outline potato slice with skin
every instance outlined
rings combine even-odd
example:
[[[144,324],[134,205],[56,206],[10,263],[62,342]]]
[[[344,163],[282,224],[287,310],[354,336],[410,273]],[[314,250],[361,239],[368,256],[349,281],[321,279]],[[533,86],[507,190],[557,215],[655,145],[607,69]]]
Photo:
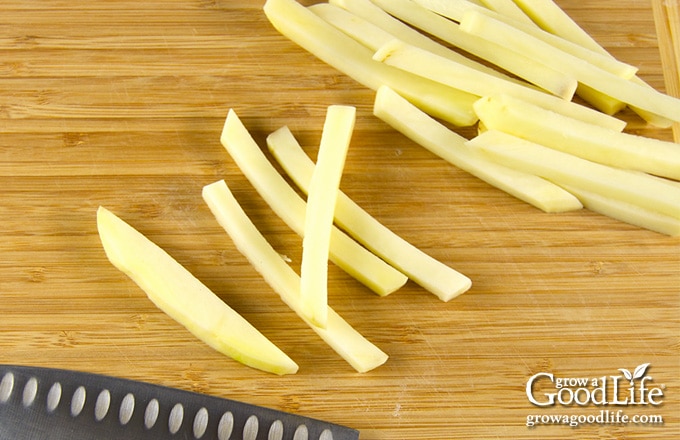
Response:
[[[325,328],[327,320],[328,299],[328,259],[335,206],[345,161],[355,123],[356,109],[350,106],[332,105],[328,107],[316,163],[309,188],[305,220],[301,269],[301,290],[302,310],[306,317],[315,324]]]
[[[335,210],[336,223],[371,250],[404,273],[415,282],[434,294],[443,301],[448,301],[465,292],[471,287],[471,279],[428,255],[387,228],[360,207],[343,192],[339,192]],[[314,169],[314,163],[305,153],[293,135],[287,127],[282,127],[267,137],[267,143],[270,151],[289,176],[303,192],[308,192]]]
[[[256,190],[272,209],[287,225],[299,235],[303,236],[306,212],[306,203],[279,173],[266,157],[239,118],[233,109],[228,112],[221,136],[221,143]],[[331,233],[330,260],[382,297],[400,289],[407,282],[407,277],[357,243],[334,226]]]
[[[548,65],[559,65],[564,72],[574,77],[581,83],[597,91],[619,100],[633,107],[673,121],[680,121],[680,99],[661,93],[646,85],[615,75],[528,34],[516,28],[477,11],[470,10],[465,12],[463,19],[460,24],[461,30],[475,36],[483,38],[492,43],[497,44],[540,63],[544,63]]]
[[[475,104],[475,108],[482,122],[487,129],[494,129],[590,160],[617,167],[636,170],[680,181],[680,145],[652,138],[617,132],[555,113],[519,99],[505,95],[483,97]]]
[[[363,85],[374,90],[384,84],[391,86],[427,112],[458,126],[470,126],[477,122],[472,106],[476,96],[455,90],[390,67],[372,60],[373,52],[355,40],[334,27],[294,0],[267,0],[264,6],[265,14],[274,27],[282,34],[321,60],[346,74]]]
[[[412,105],[406,100],[388,87],[381,87],[377,93],[374,105],[374,114],[412,140],[452,164],[496,187],[546,212],[561,212],[581,209],[582,205],[576,197],[556,185],[534,175],[518,171],[494,162],[466,146],[467,139],[452,131]]]
[[[678,219],[680,219],[680,189],[661,178],[637,172],[633,172],[597,163],[495,130],[489,130],[466,143],[469,147],[478,149],[492,160],[520,170],[540,176],[559,185],[566,185],[639,206],[645,209]]]
[[[201,340],[216,350],[250,367],[281,375],[295,373],[298,369],[297,364],[240,315],[225,303],[166,252],[135,229],[104,207],[99,207],[97,214],[97,225],[101,241],[107,256],[113,265],[132,279],[148,296],[155,305]]]
[[[299,316],[334,350],[358,372],[367,372],[385,363],[389,357],[360,334],[329,306],[327,326],[323,329],[313,324],[304,317],[300,295],[300,278],[297,274],[270,245],[247,216],[233,196],[225,181],[221,180],[203,187],[203,197],[218,221],[232,239],[239,250],[287,305]]]
[[[587,107],[557,97],[538,90],[494,77],[474,70],[450,60],[445,59],[434,54],[397,40],[393,40],[386,44],[374,55],[374,59],[387,64],[468,92],[480,96],[496,94],[506,94],[514,96],[564,115],[595,124],[614,130],[621,131],[625,128],[625,122]]]

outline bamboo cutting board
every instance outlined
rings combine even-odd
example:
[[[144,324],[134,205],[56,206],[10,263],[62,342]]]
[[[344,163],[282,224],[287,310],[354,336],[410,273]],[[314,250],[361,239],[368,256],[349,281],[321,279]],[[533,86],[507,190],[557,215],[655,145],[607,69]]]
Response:
[[[4,0],[0,8],[0,188],[0,362],[76,369],[142,380],[254,403],[359,428],[362,439],[680,438],[680,241],[585,211],[554,215],[542,213],[439,160],[371,115],[373,93],[322,63],[275,32],[262,13],[262,1],[179,0],[43,1]],[[225,178],[253,220],[279,252],[299,268],[302,241],[271,213],[218,142],[227,109],[234,108],[257,140],[286,124],[313,156],[329,104],[356,105],[358,119],[341,186],[361,206],[404,238],[473,279],[472,290],[446,304],[412,283],[387,298],[378,298],[334,266],[330,266],[330,304],[363,334],[391,356],[385,365],[367,374],[357,374],[286,308],[235,248],[201,200],[201,186]],[[247,368],[209,349],[157,309],[135,285],[108,262],[97,237],[94,212],[103,204],[163,247],[300,364],[298,375],[278,377]],[[640,76],[658,89],[678,95],[678,1],[562,0],[557,2],[618,58],[640,67]],[[648,387],[661,389],[662,405],[533,405],[525,389],[533,374],[548,373],[557,378],[608,378],[647,363]],[[527,427],[527,416],[570,415],[592,418],[602,410],[664,422],[628,424],[596,421],[574,428],[563,424]],[[671,140],[673,131],[653,129],[626,112],[630,132]],[[536,387],[538,399],[555,387],[544,378]]]

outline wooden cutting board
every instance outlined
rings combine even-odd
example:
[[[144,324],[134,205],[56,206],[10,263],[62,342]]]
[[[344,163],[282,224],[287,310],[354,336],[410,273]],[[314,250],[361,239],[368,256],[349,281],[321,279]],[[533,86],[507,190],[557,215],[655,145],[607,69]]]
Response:
[[[263,0],[121,0],[101,2],[3,0],[0,15],[0,362],[76,369],[131,378],[237,399],[359,428],[362,439],[680,438],[680,241],[586,211],[546,215],[434,157],[371,115],[373,93],[321,62],[275,32],[261,11]],[[218,142],[227,109],[234,108],[262,147],[265,135],[286,124],[314,156],[328,104],[356,105],[358,118],[341,188],[370,213],[406,239],[474,280],[470,292],[446,304],[412,283],[387,298],[379,298],[335,267],[330,267],[330,301],[336,310],[391,357],[384,366],[365,374],[357,374],[289,311],[233,246],[201,199],[201,186],[223,178],[275,248],[299,268],[301,240],[271,213]],[[211,350],[158,310],[135,285],[108,262],[98,240],[94,212],[103,204],[158,243],[300,363],[298,375],[278,377],[247,368]],[[656,88],[678,95],[678,1],[562,0],[557,2],[618,58],[640,67],[640,76]],[[662,405],[533,405],[526,393],[526,384],[535,373],[553,374],[555,378],[623,378],[623,372],[647,363],[648,388],[660,388]],[[527,416],[572,415],[593,421],[576,428],[562,424],[527,427]],[[671,140],[673,131],[650,128],[632,114],[623,113],[631,132]],[[602,411],[647,417],[647,423],[605,423],[592,419]],[[536,387],[536,400],[556,388],[544,377]],[[628,388],[622,379],[620,400]]]

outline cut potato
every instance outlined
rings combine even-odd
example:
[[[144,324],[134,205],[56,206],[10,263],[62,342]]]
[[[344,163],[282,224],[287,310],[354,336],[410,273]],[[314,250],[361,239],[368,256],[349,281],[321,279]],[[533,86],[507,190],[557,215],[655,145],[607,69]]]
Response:
[[[473,60],[469,57],[459,53],[425,35],[390,15],[369,0],[330,0],[330,3],[319,3],[309,8],[329,22],[374,51],[395,38],[448,59],[452,60],[479,71],[510,81],[527,85],[527,82],[506,74]],[[338,10],[347,12],[342,17]]]
[[[458,126],[469,126],[474,124],[477,120],[471,108],[476,96],[453,89],[382,64],[372,60],[373,52],[349,36],[334,27],[294,0],[267,0],[264,6],[264,12],[271,23],[279,32],[326,63],[346,74],[366,87],[376,90],[382,85],[386,84],[398,91],[427,112]]]
[[[466,10],[473,8],[473,9],[487,13],[492,12],[487,8],[476,5],[468,0],[417,0],[418,3],[431,10],[443,16],[459,22],[461,21]],[[576,92],[579,96],[599,110],[608,115],[614,115],[626,107],[625,103],[603,94],[580,83]],[[493,16],[501,19],[512,20],[498,13]],[[540,30],[540,27],[531,20],[531,24],[533,28]],[[540,35],[549,35],[558,36],[550,33]],[[609,54],[605,53],[609,58],[613,59]],[[565,41],[571,41],[560,37]],[[599,51],[594,51],[601,54],[603,54]],[[521,29],[526,29],[526,26]],[[512,21],[516,24],[518,22]]]
[[[621,131],[625,128],[626,122],[586,107],[531,88],[488,75],[421,49],[393,39],[376,52],[373,58],[387,64],[468,92],[480,96],[496,94],[508,94],[570,117],[596,124],[614,130]]]
[[[460,25],[461,30],[476,36],[530,58],[534,61],[548,65],[559,65],[561,70],[575,78],[581,83],[605,94],[628,104],[675,121],[680,121],[680,100],[615,75],[528,34],[514,27],[476,11],[470,10],[465,13]]]
[[[267,158],[238,117],[233,109],[228,112],[221,136],[221,142],[249,181],[277,215],[293,230],[299,235],[303,236],[307,204],[278,172]],[[379,295],[383,296],[394,292],[406,283],[407,277],[360,245],[334,226],[331,233],[330,260],[335,263]]]
[[[587,62],[601,69],[625,79],[631,79],[637,74],[638,68],[618,60],[609,55],[594,51],[568,40],[543,30],[534,24],[521,23],[499,14],[486,10],[482,9],[477,12],[488,17],[492,27],[501,23],[514,28],[563,52],[571,55]],[[525,53],[526,47],[518,47],[520,53]],[[529,46],[527,50],[542,50],[540,48]],[[531,39],[528,41],[536,41]]]
[[[313,172],[308,192],[304,231],[301,271],[301,289],[302,311],[309,320],[322,328],[326,327],[328,306],[327,297],[328,259],[335,207],[345,161],[355,123],[356,109],[350,106],[333,105],[328,107],[315,168]]]
[[[576,57],[586,60],[592,64],[623,78],[630,79],[637,73],[638,68],[618,60],[609,55],[593,50],[544,30],[539,27],[522,12],[523,16],[529,20],[520,21],[515,18],[493,10],[477,6],[465,0],[454,0],[443,2],[436,0],[417,0],[418,3],[431,10],[461,23],[467,11],[471,9],[477,13],[485,15],[495,20],[502,22]]]
[[[428,255],[391,231],[355,203],[344,192],[339,192],[335,210],[335,221],[358,241],[398,269],[419,285],[431,292],[443,301],[448,301],[465,292],[471,287],[471,279]],[[303,192],[308,192],[314,169],[314,163],[305,153],[293,135],[287,127],[283,127],[268,136],[267,143],[270,151],[289,176]]]
[[[490,10],[519,22],[523,22],[528,24],[533,23],[530,19],[513,0],[481,0],[482,3]]]
[[[225,303],[166,252],[135,229],[104,207],[99,207],[97,214],[97,225],[101,241],[107,256],[113,265],[132,279],[148,296],[155,305],[201,340],[216,350],[250,367],[281,375],[295,373],[298,369],[297,364],[240,315]]]
[[[564,84],[564,90],[554,92],[560,95],[547,94],[542,91],[502,79],[468,67],[455,61],[446,59],[433,53],[398,40],[391,40],[378,49],[372,59],[420,76],[473,94],[480,97],[490,93],[487,87],[496,87],[500,84],[508,84],[511,91],[521,90],[521,93],[551,96],[564,103],[569,103],[574,94],[578,84],[575,79]],[[480,81],[470,80],[479,77]],[[435,73],[431,67],[435,69]]]
[[[645,209],[678,219],[680,219],[680,188],[660,178],[642,173],[620,169],[587,160],[495,130],[489,130],[467,142],[468,146],[484,152],[490,159],[516,169],[542,177],[560,185],[565,185],[598,194],[605,197],[638,206]]]
[[[570,88],[573,83],[574,78],[557,69],[538,62],[501,46],[462,31],[458,24],[428,10],[410,0],[371,0],[392,15],[427,33],[432,35],[454,46],[500,67],[509,72],[558,96],[564,96],[564,92]],[[403,95],[398,89],[394,90]]]
[[[534,175],[518,171],[493,162],[465,145],[468,140],[450,130],[411,104],[388,87],[381,87],[377,93],[374,105],[374,114],[418,144],[452,164],[496,187],[546,212],[561,212],[581,209],[582,205],[576,197],[558,186]]]
[[[514,0],[517,5],[536,23],[545,30],[594,51],[611,56],[602,46],[570,17],[552,0]],[[652,125],[663,128],[670,128],[673,124],[672,120],[634,106],[630,106],[636,113]],[[643,87],[653,88],[638,77],[634,77],[631,81]],[[580,91],[579,91],[585,99],[589,99]]]
[[[221,180],[203,187],[203,197],[218,221],[231,238],[239,250],[287,305],[294,311],[332,348],[358,372],[367,372],[385,363],[389,356],[361,335],[330,307],[327,312],[327,324],[325,329],[315,325],[304,317],[300,295],[300,278],[297,274],[271,246],[252,223],[233,196],[225,181]],[[250,344],[249,339],[244,339],[244,343]]]
[[[498,130],[562,151],[593,161],[617,167],[641,171],[671,179],[680,180],[680,145],[652,138],[617,132],[555,113],[518,99],[504,95],[481,98],[475,105],[475,109],[486,128]]]
[[[680,236],[680,219],[676,218],[616,199],[615,199],[581,188],[574,187],[570,185],[561,185],[567,190],[578,197],[587,209],[620,221],[656,232],[675,237]]]
[[[462,19],[465,12],[469,9],[484,11],[489,11],[490,9],[486,6],[477,4],[469,0],[412,0],[416,3],[425,8],[442,16],[450,19],[459,23]]]

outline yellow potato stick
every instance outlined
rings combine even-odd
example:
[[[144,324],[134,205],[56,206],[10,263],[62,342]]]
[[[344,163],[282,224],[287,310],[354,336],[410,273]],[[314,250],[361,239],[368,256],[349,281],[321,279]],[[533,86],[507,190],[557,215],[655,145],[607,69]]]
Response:
[[[582,205],[576,197],[558,186],[532,174],[521,172],[494,162],[464,145],[467,140],[418,109],[389,88],[383,87],[378,91],[374,105],[374,114],[415,142],[452,164],[490,184],[546,212],[563,212],[581,209]]]
[[[561,185],[567,185],[624,202],[680,220],[680,188],[661,178],[642,173],[617,168],[591,161],[495,130],[488,130],[466,143],[469,147],[476,148],[493,160],[519,170],[537,175]]]
[[[306,203],[285,180],[266,157],[234,111],[230,110],[225,121],[221,137],[222,144],[256,190],[278,216],[294,231],[299,235],[303,236],[306,212]],[[378,294],[383,296],[393,292],[403,286],[407,280],[406,276],[369,251],[334,226],[331,233],[330,260]]]
[[[521,24],[523,30],[527,30],[530,24],[533,29],[541,30],[540,26],[536,25],[531,19],[529,23],[519,23],[515,20],[475,4],[467,0],[417,0],[418,3],[430,10],[460,23],[466,10],[473,9],[489,14],[501,20],[512,23],[516,26]],[[614,115],[626,107],[626,104],[618,100],[603,94],[593,89],[582,84],[578,85],[576,92],[579,96],[599,110],[609,115]],[[557,38],[558,36],[549,32],[539,33],[534,31],[534,35],[544,38],[549,38],[545,35],[550,35]],[[595,51],[590,48],[586,47],[589,50],[606,56],[615,61],[607,52]],[[585,47],[579,44],[565,38],[559,37],[562,41],[569,41],[581,47]]]
[[[533,60],[499,45],[463,31],[458,24],[424,8],[411,0],[371,0],[387,12],[419,29],[475,56],[485,60],[541,88],[559,96],[564,96],[564,92],[573,82],[574,78],[569,75],[564,74],[561,70]],[[395,89],[399,93],[403,95],[400,91]]]
[[[607,55],[614,57],[605,49],[581,27],[563,10],[552,0],[513,0],[532,20],[545,30],[589,49]],[[663,128],[668,128],[673,125],[673,121],[669,119],[637,107],[630,106],[636,113],[652,125]],[[636,76],[630,80],[641,87],[651,88],[652,87]],[[589,89],[585,93],[594,93],[593,89]],[[579,91],[583,96],[583,92]]]
[[[328,259],[335,207],[346,156],[353,132],[356,114],[356,108],[348,106],[333,105],[328,107],[316,163],[309,187],[305,220],[301,269],[301,289],[302,311],[309,320],[322,328],[326,327],[328,305],[327,301],[328,269]]]
[[[636,170],[680,181],[680,146],[676,143],[606,129],[599,126],[564,116],[529,103],[506,95],[481,98],[475,105],[475,109],[486,128],[501,131],[559,150],[593,161],[617,167]]]
[[[496,94],[508,94],[570,117],[600,125],[616,131],[622,131],[625,127],[625,122],[621,120],[576,103],[527,87],[476,71],[454,61],[443,58],[424,50],[393,39],[374,54],[374,59],[378,60],[387,64],[468,92],[481,96]]]
[[[533,23],[530,19],[513,0],[481,0],[482,3],[490,10],[519,22],[523,22],[529,24]]]
[[[587,209],[620,221],[656,232],[675,237],[680,236],[680,219],[670,216],[623,201],[599,194],[580,187],[576,187],[564,184],[563,187],[579,198]]]
[[[221,180],[205,186],[203,190],[203,198],[220,224],[232,239],[239,250],[287,305],[299,316],[337,353],[359,372],[367,372],[383,364],[389,358],[385,353],[365,338],[332,309],[328,308],[327,324],[325,330],[307,320],[302,312],[302,303],[300,295],[300,278],[267,241],[248,217],[232,194],[225,181]],[[245,338],[244,343],[250,342]]]
[[[386,84],[398,91],[427,112],[458,126],[470,126],[477,122],[472,106],[476,96],[453,89],[382,64],[372,60],[372,51],[330,24],[294,0],[267,0],[264,6],[265,14],[274,27],[282,34],[321,60],[349,76],[366,87],[376,90],[382,85]]]
[[[419,285],[431,292],[443,301],[448,301],[467,291],[471,285],[471,279],[428,255],[390,230],[361,208],[344,193],[339,191],[335,211],[335,220],[338,225],[348,232],[358,241],[398,269]],[[270,151],[289,176],[303,192],[308,192],[314,169],[314,163],[305,153],[293,135],[287,127],[283,127],[268,136],[267,143]]]
[[[329,22],[374,51],[378,50],[382,45],[394,39],[400,40],[438,55],[491,75],[521,84],[527,84],[527,82],[503,73],[496,69],[489,67],[434,40],[390,15],[369,0],[330,0],[330,3],[319,3],[309,8]],[[342,10],[346,14],[341,14]]]

